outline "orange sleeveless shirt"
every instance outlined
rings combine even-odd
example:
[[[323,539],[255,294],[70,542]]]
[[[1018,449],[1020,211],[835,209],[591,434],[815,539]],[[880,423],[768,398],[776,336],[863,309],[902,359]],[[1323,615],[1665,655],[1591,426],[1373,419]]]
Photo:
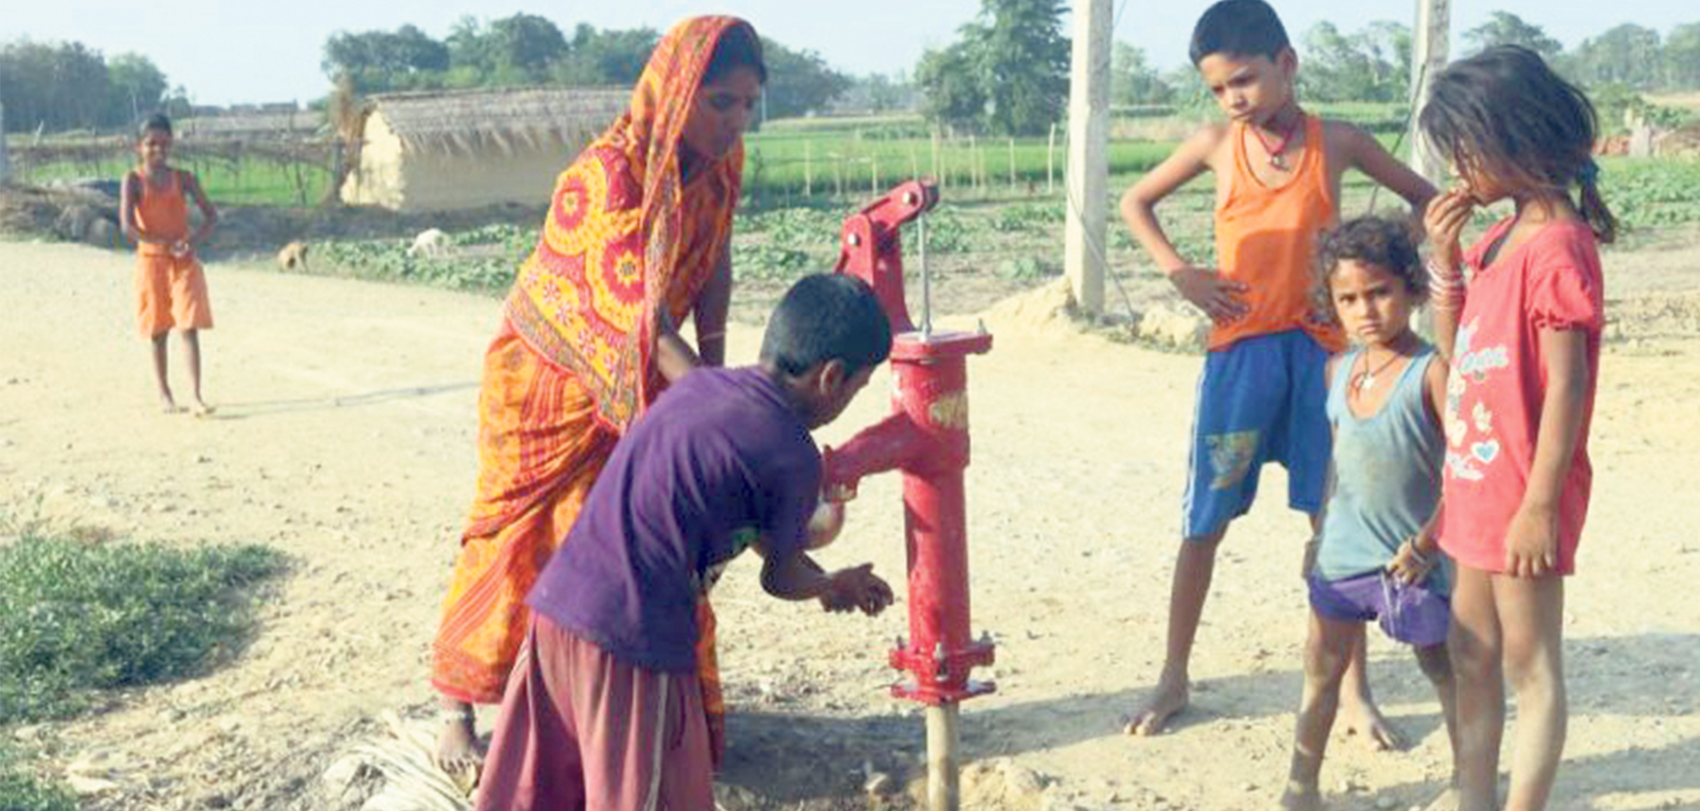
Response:
[[[173,169],[171,173],[170,181],[165,189],[155,189],[148,183],[145,172],[138,171],[137,176],[141,181],[141,191],[135,210],[136,224],[141,233],[151,238],[175,241],[187,238],[189,234],[189,218],[188,205],[183,188],[181,171]],[[139,246],[139,253],[146,255],[168,255],[170,246],[143,242]]]
[[[1311,300],[1315,246],[1319,233],[1335,224],[1336,206],[1328,176],[1321,118],[1306,115],[1304,150],[1298,169],[1287,183],[1277,188],[1266,187],[1252,172],[1246,150],[1246,125],[1237,123],[1230,128],[1234,146],[1234,165],[1226,198],[1218,204],[1215,214],[1217,261],[1222,277],[1243,282],[1249,289],[1240,297],[1249,310],[1239,320],[1212,328],[1208,343],[1209,350],[1224,349],[1240,339],[1302,328],[1330,352],[1338,352],[1346,345],[1340,328],[1317,313]]]

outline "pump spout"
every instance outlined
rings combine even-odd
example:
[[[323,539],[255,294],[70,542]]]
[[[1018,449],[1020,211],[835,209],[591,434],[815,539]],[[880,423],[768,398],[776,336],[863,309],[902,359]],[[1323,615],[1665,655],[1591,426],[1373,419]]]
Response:
[[[823,452],[823,494],[826,500],[844,502],[855,497],[859,481],[867,476],[893,470],[916,468],[930,444],[925,433],[904,411],[899,411],[864,429],[838,448],[827,447]]]

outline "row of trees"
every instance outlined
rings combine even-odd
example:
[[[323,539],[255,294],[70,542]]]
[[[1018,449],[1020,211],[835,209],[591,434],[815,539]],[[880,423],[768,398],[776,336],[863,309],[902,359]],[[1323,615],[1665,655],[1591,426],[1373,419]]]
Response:
[[[624,86],[636,83],[660,34],[652,28],[613,30],[579,24],[568,37],[553,21],[538,15],[521,13],[487,22],[464,16],[444,40],[436,40],[412,24],[391,31],[339,32],[325,41],[321,69],[332,82],[346,82],[360,95],[398,90],[494,87],[547,84]],[[831,68],[816,52],[791,49],[764,37],[763,46],[770,77],[767,89],[767,114],[772,117],[795,116],[818,110],[852,86],[851,78]]]
[[[954,127],[1011,134],[1036,134],[1058,119],[1066,99],[1069,44],[1062,31],[1060,0],[983,0],[980,14],[961,28],[954,44],[924,54],[916,71],[924,114],[931,120]],[[1540,27],[1505,11],[1495,11],[1487,21],[1463,33],[1462,54],[1503,43],[1523,45],[1543,54],[1564,74],[1595,91],[1610,92],[1700,88],[1700,22],[1677,26],[1668,35],[1634,24],[1619,25],[1568,50]],[[1401,101],[1409,94],[1412,33],[1405,23],[1380,21],[1350,33],[1325,20],[1304,31],[1295,44],[1303,62],[1299,80],[1301,97],[1315,101]],[[1187,105],[1207,102],[1207,97],[1191,65],[1165,72],[1150,63],[1142,49],[1119,41],[1112,52],[1111,101],[1119,105]]]
[[[0,45],[0,106],[4,106],[6,127],[9,131],[93,129],[127,126],[145,114],[162,109],[180,112],[188,107],[185,91],[180,87],[173,89],[164,73],[147,57],[129,52],[109,58],[79,43],[39,43],[24,39]]]

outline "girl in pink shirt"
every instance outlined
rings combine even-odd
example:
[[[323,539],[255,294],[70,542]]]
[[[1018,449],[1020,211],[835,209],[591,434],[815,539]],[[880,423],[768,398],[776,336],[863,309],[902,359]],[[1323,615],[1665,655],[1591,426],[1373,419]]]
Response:
[[[1532,51],[1506,45],[1454,64],[1436,77],[1431,100],[1421,113],[1421,127],[1443,154],[1449,154],[1462,185],[1430,203],[1424,220],[1433,249],[1430,267],[1438,345],[1451,360],[1444,419],[1447,438],[1441,547],[1458,562],[1449,641],[1457,690],[1459,811],[1496,811],[1498,759],[1504,724],[1504,678],[1514,683],[1519,712],[1507,811],[1544,809],[1562,753],[1568,713],[1562,666],[1563,577],[1573,572],[1592,482],[1586,439],[1594,403],[1603,319],[1602,278],[1597,243],[1613,241],[1616,223],[1599,194],[1592,148],[1598,130],[1595,112],[1581,91],[1561,79]],[[1475,207],[1512,200],[1516,213],[1494,226],[1469,252],[1460,251],[1459,234]]]

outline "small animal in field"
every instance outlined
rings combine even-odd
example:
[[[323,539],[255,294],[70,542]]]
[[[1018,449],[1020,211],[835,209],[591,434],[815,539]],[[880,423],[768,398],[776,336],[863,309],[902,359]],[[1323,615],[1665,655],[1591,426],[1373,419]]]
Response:
[[[282,248],[277,255],[277,262],[280,268],[285,271],[298,270],[304,272],[308,270],[308,257],[309,245],[300,241],[292,241]]]

